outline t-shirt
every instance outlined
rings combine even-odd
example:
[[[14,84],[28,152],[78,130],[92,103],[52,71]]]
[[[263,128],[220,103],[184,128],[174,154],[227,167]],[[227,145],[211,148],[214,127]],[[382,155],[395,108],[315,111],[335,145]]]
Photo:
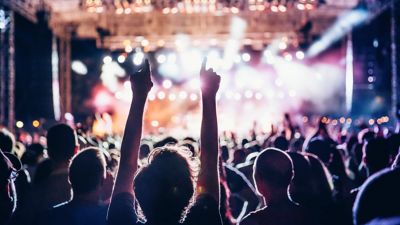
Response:
[[[92,204],[79,202],[70,201],[72,202],[66,202],[56,206],[52,209],[47,212],[41,217],[40,222],[41,225],[106,225],[107,205]]]
[[[220,216],[219,211],[219,207],[217,201],[211,196],[206,194],[202,194],[197,198],[196,202],[190,210],[183,224],[186,225],[222,225]],[[108,214],[107,223],[109,225],[139,225],[144,223],[139,222],[137,216],[135,212],[134,203],[134,196],[129,193],[120,193],[113,197],[109,210]]]

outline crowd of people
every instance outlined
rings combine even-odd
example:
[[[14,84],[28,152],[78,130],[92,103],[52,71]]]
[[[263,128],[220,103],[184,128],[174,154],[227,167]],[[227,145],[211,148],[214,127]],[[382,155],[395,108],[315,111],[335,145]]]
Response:
[[[382,132],[367,125],[361,125],[351,132],[332,135],[323,119],[318,123],[312,136],[308,136],[302,132],[301,126],[293,123],[289,115],[284,115],[284,123],[281,130],[273,129],[268,133],[250,132],[249,136],[240,139],[231,131],[219,136],[216,105],[216,94],[219,88],[220,78],[212,69],[207,69],[204,61],[200,72],[202,114],[200,139],[189,137],[179,140],[171,136],[156,139],[152,137],[142,137],[143,118],[147,96],[152,87],[150,67],[147,59],[140,69],[131,75],[133,97],[122,141],[115,137],[94,137],[87,131],[61,123],[53,126],[47,131],[45,147],[42,143],[31,143],[25,147],[15,136],[4,128],[0,133],[0,224],[23,225],[27,224],[66,225],[106,224],[113,225],[143,224],[152,225],[174,225],[182,223],[189,225],[294,225],[400,224],[400,137],[399,128]]]

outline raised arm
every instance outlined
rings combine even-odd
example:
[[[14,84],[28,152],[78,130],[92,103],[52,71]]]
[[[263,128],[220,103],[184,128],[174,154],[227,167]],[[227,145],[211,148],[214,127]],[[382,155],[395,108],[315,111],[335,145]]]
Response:
[[[119,193],[126,192],[133,194],[133,186],[134,176],[138,168],[138,155],[142,133],[143,117],[145,104],[147,99],[147,96],[153,85],[151,80],[150,71],[150,66],[148,61],[146,58],[144,65],[137,71],[133,73],[130,77],[132,92],[133,96],[127,121],[126,124],[121,147],[121,157],[116,180],[113,192],[113,196]]]
[[[220,76],[211,69],[206,70],[206,60],[204,60],[200,72],[200,77],[202,84],[202,112],[201,135],[200,145],[201,153],[201,166],[198,184],[198,193],[207,193],[214,197],[219,205],[220,197],[218,167],[218,130],[216,110],[216,94],[219,88],[220,80]]]

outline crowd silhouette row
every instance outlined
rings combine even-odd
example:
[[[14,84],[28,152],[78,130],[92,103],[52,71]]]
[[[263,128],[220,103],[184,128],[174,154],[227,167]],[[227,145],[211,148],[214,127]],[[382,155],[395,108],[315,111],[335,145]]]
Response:
[[[202,117],[200,139],[189,137],[179,140],[172,137],[142,137],[143,118],[148,94],[153,86],[149,62],[145,60],[144,64],[130,76],[133,97],[122,141],[117,136],[96,137],[86,130],[60,123],[49,128],[46,135],[46,145],[39,143],[20,143],[18,138],[4,128],[0,131],[0,224],[23,225],[27,224],[64,225],[132,225],[136,224],[159,225],[175,225],[179,224],[196,225],[295,225],[400,224],[400,161],[399,157],[400,136],[398,128],[384,132],[362,124],[351,132],[332,135],[326,124],[321,120],[315,128],[314,135],[306,137],[299,125],[294,124],[288,114],[284,114],[284,121],[279,132],[273,127],[269,133],[259,133],[254,130],[246,137],[240,140],[233,131],[219,136],[216,105],[216,95],[219,88],[220,76],[211,69],[206,69],[206,59],[200,70]]]

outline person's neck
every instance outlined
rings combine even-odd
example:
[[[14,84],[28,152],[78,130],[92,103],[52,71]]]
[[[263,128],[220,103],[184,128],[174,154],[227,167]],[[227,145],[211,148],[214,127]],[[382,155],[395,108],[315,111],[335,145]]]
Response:
[[[281,205],[287,203],[289,204],[292,203],[292,202],[288,195],[287,190],[276,190],[272,191],[268,198],[265,199],[267,207],[268,206],[277,205]]]
[[[62,170],[64,169],[68,169],[69,167],[69,163],[70,163],[68,159],[67,161],[57,162],[54,163],[54,171]]]

